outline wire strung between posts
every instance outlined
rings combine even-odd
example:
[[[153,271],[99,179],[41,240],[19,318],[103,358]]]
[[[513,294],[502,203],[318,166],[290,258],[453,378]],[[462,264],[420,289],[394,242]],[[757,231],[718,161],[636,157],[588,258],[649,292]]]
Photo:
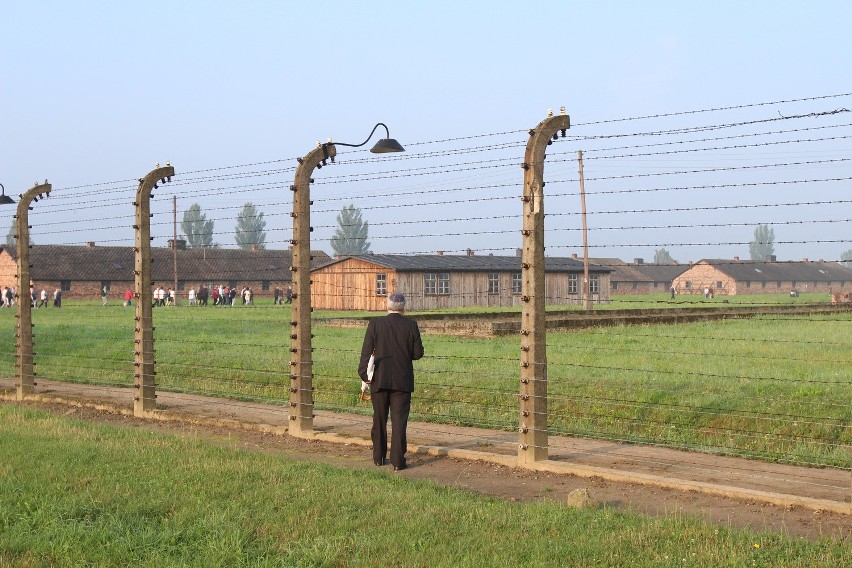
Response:
[[[601,152],[645,148],[682,145],[709,142],[750,138],[765,136],[772,136],[837,128],[844,128],[852,126],[852,122],[843,124],[838,124],[814,126],[743,134],[734,134],[722,136],[705,137],[692,139],[640,144],[633,144],[600,148],[591,148],[583,152],[585,156]],[[557,156],[564,152],[556,152]]]
[[[709,431],[729,437],[757,440],[764,440],[768,435],[776,442],[786,442],[799,443],[804,442],[817,447],[828,448],[843,447],[842,445],[824,441],[818,438],[796,435],[785,435],[758,430],[750,430],[739,428],[733,428],[721,426],[697,426],[691,429],[687,428],[679,431],[695,431],[701,430]],[[630,417],[620,417],[609,414],[595,414],[591,413],[586,416],[592,419],[605,419],[609,421],[627,423],[625,424],[645,426],[649,424],[664,427],[683,426],[687,423],[677,423],[673,424],[664,420]],[[558,416],[558,413],[549,413],[551,417]],[[572,419],[575,415],[563,415]]]
[[[741,458],[746,457],[752,459],[756,458],[779,463],[785,463],[798,466],[807,465],[838,469],[844,471],[850,469],[832,464],[815,460],[810,462],[793,459],[784,454],[751,450],[746,451],[742,448],[734,448],[715,445],[691,443],[674,440],[666,440],[662,442],[648,438],[626,436],[620,433],[612,431],[603,433],[591,430],[567,429],[550,428],[547,432],[556,435],[570,435],[630,444],[635,444],[639,443],[646,446],[689,451],[694,451],[698,450],[717,455]]]
[[[631,121],[664,118],[678,116],[685,116],[705,113],[745,109],[794,103],[831,99],[852,96],[852,93],[841,93],[837,94],[824,95],[800,98],[779,100],[757,103],[751,103],[727,106],[706,108],[702,109],[672,112],[613,119],[608,119],[582,123],[577,123],[573,126],[586,126]]]
[[[706,125],[671,129],[656,131],[648,131],[588,136],[567,136],[571,140],[576,141],[633,137],[644,136],[662,136],[684,134],[717,130],[797,119],[825,117],[850,112],[848,108],[839,108],[827,111],[817,111],[787,116],[783,116],[711,125]]]
[[[586,195],[600,195],[640,193],[651,193],[675,191],[685,191],[715,189],[730,189],[754,187],[764,187],[832,182],[843,182],[852,180],[852,176],[845,177],[821,178],[790,180],[781,180],[757,182],[743,182],[723,184],[714,184],[649,188],[639,188],[616,190],[605,190],[587,191]],[[574,192],[556,193],[548,194],[549,197],[580,196],[580,191]],[[572,180],[556,180],[549,183],[568,183]]]
[[[711,147],[682,149],[652,152],[625,154],[620,154],[597,156],[598,155],[587,156],[584,152],[584,157],[591,161],[596,160],[619,159],[642,157],[663,156],[703,152],[744,149],[751,148],[766,147],[797,143],[828,141],[844,140],[852,138],[852,135],[846,136],[840,136],[810,139],[806,139],[782,141],[773,141],[750,144],[734,145]],[[552,154],[564,155],[568,152]],[[590,153],[595,151],[589,150]]]
[[[691,371],[685,372],[660,369],[583,364],[576,363],[558,365],[564,367],[586,369],[627,372],[657,373],[663,375],[677,375],[682,376],[686,375],[699,377],[712,378],[734,378],[739,380],[776,382],[798,384],[816,384],[845,386],[849,383],[842,381],[832,381],[826,380],[804,379],[762,376],[727,375],[716,373],[697,371]]]

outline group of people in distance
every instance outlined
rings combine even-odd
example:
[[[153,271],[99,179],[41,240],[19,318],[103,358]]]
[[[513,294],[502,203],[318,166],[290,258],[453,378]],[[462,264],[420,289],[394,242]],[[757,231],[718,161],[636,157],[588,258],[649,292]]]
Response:
[[[246,286],[239,290],[235,287],[223,286],[214,286],[211,291],[207,286],[203,285],[197,289],[193,288],[188,291],[187,296],[188,304],[194,306],[207,306],[210,300],[214,306],[235,306],[238,298],[243,305],[252,305],[254,301],[254,293],[252,289]],[[175,305],[177,292],[170,287],[157,286],[153,290],[153,306],[164,306]],[[0,307],[12,307],[20,300],[17,291],[14,287],[4,286],[0,292]],[[291,304],[293,296],[292,288],[288,285],[285,291],[276,286],[273,295],[273,301],[275,305]],[[43,287],[38,293],[32,285],[30,291],[31,307],[47,307],[49,295]],[[136,294],[130,288],[124,292],[123,306],[131,307]],[[62,299],[62,292],[59,288],[53,292],[53,307],[61,307]],[[103,285],[100,291],[102,306],[107,306],[110,289]]]
[[[291,304],[293,296],[292,287],[288,286],[286,291],[282,292],[280,288],[276,286],[273,293],[274,305],[285,304]]]
[[[239,289],[235,287],[220,285],[209,288],[204,284],[197,289],[191,288],[187,293],[188,306],[208,306],[211,302],[215,306],[235,306],[239,301],[243,305],[254,305],[254,292],[251,287],[245,286]],[[175,305],[175,291],[170,288],[166,291],[162,286],[154,290],[154,306]],[[292,302],[292,289],[288,286],[285,292],[278,287],[275,288],[273,296],[274,304],[282,304]]]
[[[31,285],[30,290],[30,306],[39,308],[42,307],[47,307],[48,297],[48,292],[44,289],[37,293],[35,288]],[[2,300],[2,307],[13,307],[19,299],[18,294],[15,288],[6,286],[0,293],[0,300]],[[61,307],[61,300],[62,294],[60,289],[56,289],[53,294],[53,307]]]
[[[210,288],[203,284],[198,289],[192,288],[187,292],[188,305],[195,306],[208,306],[210,301],[215,306],[236,306],[238,298],[243,305],[252,305],[254,301],[254,293],[252,289],[246,286],[239,290],[235,287],[221,285]],[[176,293],[171,287],[166,288],[160,286],[153,289],[153,307],[176,305]],[[274,304],[292,303],[292,288],[288,286],[285,292],[278,287],[275,288],[273,296]],[[124,292],[124,307],[131,307],[136,294],[129,289]],[[106,306],[107,304],[109,290],[105,287],[101,291],[102,305]]]

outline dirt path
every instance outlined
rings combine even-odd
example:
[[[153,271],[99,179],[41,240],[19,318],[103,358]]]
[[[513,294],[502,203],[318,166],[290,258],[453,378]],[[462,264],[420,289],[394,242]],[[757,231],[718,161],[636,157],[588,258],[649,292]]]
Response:
[[[586,489],[598,505],[653,515],[686,514],[724,525],[778,531],[811,539],[827,537],[852,542],[852,517],[849,512],[850,478],[849,471],[801,468],[631,445],[551,437],[550,471],[530,471],[511,467],[517,442],[516,434],[413,423],[408,433],[414,450],[409,457],[410,468],[400,473],[372,466],[368,442],[369,416],[318,412],[315,419],[316,439],[300,439],[285,434],[287,419],[285,408],[166,393],[160,393],[158,419],[136,418],[129,414],[128,390],[41,381],[35,399],[24,403],[85,420],[122,425],[194,437],[235,448],[273,453],[295,459],[315,461],[340,467],[369,469],[414,479],[426,479],[513,501],[550,500],[564,502],[574,489]],[[14,399],[13,380],[0,378],[0,397],[9,403]],[[790,493],[810,499],[805,507],[794,500],[765,498]],[[733,497],[717,489],[730,486]],[[820,509],[821,502],[832,506]]]

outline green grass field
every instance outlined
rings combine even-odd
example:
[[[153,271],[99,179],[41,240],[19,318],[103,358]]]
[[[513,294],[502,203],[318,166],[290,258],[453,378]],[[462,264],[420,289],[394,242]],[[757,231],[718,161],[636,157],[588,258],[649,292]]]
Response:
[[[799,464],[852,468],[852,366],[849,313],[827,316],[764,316],[751,319],[670,325],[625,326],[548,334],[549,428],[550,432],[656,444]],[[154,314],[159,388],[285,405],[289,399],[289,308],[270,304],[250,307],[218,308],[156,308]],[[411,419],[511,430],[518,426],[519,339],[512,338],[475,339],[425,334],[426,357],[416,363],[417,385]],[[66,303],[62,309],[34,310],[37,373],[41,378],[129,387],[133,382],[133,310],[116,304],[103,309],[96,303]],[[356,372],[363,330],[326,326],[318,320],[313,327],[315,400],[318,407],[348,412],[367,412],[357,399],[360,384]],[[0,373],[14,375],[14,310],[1,310]],[[656,307],[659,298],[646,298],[646,307]],[[317,312],[317,318],[341,314]],[[751,298],[761,306],[765,298]],[[780,297],[778,301],[804,300]]]
[[[664,567],[675,566],[839,567],[850,565],[850,546],[833,540],[807,541],[775,533],[759,533],[708,524],[681,516],[651,518],[605,509],[571,509],[555,502],[513,503],[368,470],[344,470],[187,438],[83,422],[9,404],[0,405],[0,567],[155,566],[159,567],[312,566],[501,567],[509,566]]]

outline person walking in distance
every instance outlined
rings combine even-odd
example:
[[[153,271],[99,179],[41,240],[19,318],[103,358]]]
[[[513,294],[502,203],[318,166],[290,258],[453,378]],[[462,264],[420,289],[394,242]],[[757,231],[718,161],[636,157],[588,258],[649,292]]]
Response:
[[[363,381],[368,381],[367,368],[370,357],[374,355],[375,366],[371,384],[373,412],[373,423],[371,433],[373,448],[373,463],[378,466],[384,465],[388,447],[387,424],[389,412],[392,420],[392,436],[390,448],[390,460],[396,472],[407,467],[405,456],[407,449],[406,431],[414,383],[413,361],[425,355],[417,322],[403,316],[407,299],[402,293],[394,292],[387,297],[387,316],[370,319],[364,338],[358,370],[359,375]]]

